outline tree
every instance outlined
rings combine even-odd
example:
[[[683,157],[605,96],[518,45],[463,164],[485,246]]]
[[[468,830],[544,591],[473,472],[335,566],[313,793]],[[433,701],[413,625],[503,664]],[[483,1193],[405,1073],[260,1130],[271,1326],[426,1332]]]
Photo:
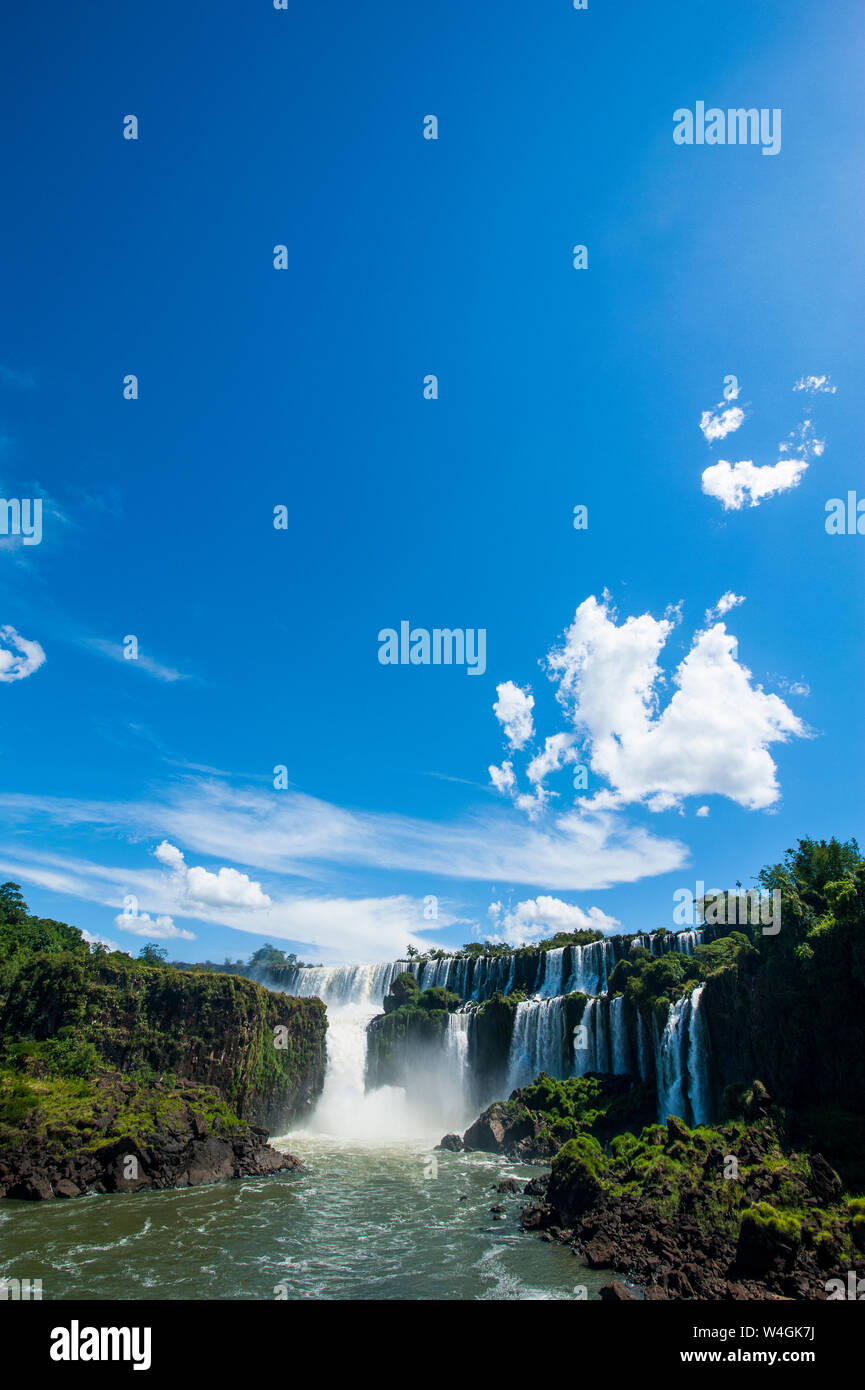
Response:
[[[19,884],[9,881],[0,885],[0,923],[16,925],[23,923],[27,916],[27,905],[24,900]]]
[[[159,946],[154,943],[148,943],[143,946],[139,952],[139,958],[146,963],[156,965],[163,964],[167,959],[167,949]]]

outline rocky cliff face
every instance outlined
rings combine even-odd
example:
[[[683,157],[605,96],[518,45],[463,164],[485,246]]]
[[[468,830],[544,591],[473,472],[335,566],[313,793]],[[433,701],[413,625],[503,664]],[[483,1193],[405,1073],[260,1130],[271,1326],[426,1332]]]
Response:
[[[744,1117],[715,1131],[705,1127],[692,1131],[676,1118],[615,1140],[609,1153],[588,1133],[568,1141],[553,1159],[550,1180],[521,1218],[525,1230],[543,1230],[574,1249],[591,1268],[619,1270],[646,1286],[646,1299],[824,1299],[829,1297],[830,1281],[854,1266],[865,1244],[865,1201],[845,1198],[839,1177],[820,1154],[791,1151],[776,1128],[764,1091],[756,1085],[748,1097]]]
[[[302,1167],[298,1159],[269,1147],[265,1131],[238,1120],[213,1088],[153,1080],[146,1088],[114,1072],[93,1081],[33,1080],[28,1087],[3,1075],[0,1086],[6,1119],[0,1126],[0,1198],[38,1200],[75,1197],[85,1192],[132,1192],[148,1189],[207,1184],[238,1176],[259,1176]],[[8,1122],[17,1114],[17,1125]]]
[[[744,1085],[758,1076],[778,1102],[794,1109],[834,1106],[861,1114],[865,1109],[865,1070],[861,1067],[865,1049],[865,987],[853,961],[834,961],[831,969],[796,969],[783,958],[767,961],[752,958],[718,973],[706,982],[703,1002],[709,1038],[708,1054],[714,1092],[720,1098],[728,1085]]]
[[[146,965],[119,954],[101,957],[59,953],[34,955],[18,975],[1,1008],[0,1033],[12,1038],[41,1040],[53,1038],[64,1027],[93,1043],[104,1064],[120,1073],[131,1074],[143,1069],[215,1087],[239,1117],[274,1130],[301,1115],[320,1092],[324,1082],[326,1021],[324,1005],[317,999],[298,999],[271,993],[253,981],[229,975],[180,971],[170,967]]]

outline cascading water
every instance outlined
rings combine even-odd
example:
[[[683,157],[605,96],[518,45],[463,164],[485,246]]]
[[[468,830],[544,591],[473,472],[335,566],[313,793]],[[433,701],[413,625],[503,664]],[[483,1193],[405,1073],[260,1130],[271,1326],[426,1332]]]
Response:
[[[543,953],[544,961],[544,968],[539,991],[544,998],[560,996],[566,992],[563,986],[563,979],[565,947],[550,950]]]
[[[279,977],[277,989],[300,997],[319,996],[327,1007],[327,1061],[324,1088],[307,1126],[312,1131],[346,1140],[378,1143],[439,1135],[446,1129],[465,1126],[470,1118],[468,1102],[468,1048],[472,1017],[467,1011],[449,1015],[444,1049],[425,1060],[423,1083],[415,1087],[385,1086],[366,1091],[365,1084],[368,1024],[383,1011],[383,1000],[396,976],[411,966],[408,960],[367,966],[298,968]]]
[[[541,1071],[557,1078],[564,1078],[569,1072],[564,999],[559,998],[527,1000],[518,1004],[514,1022],[508,1065],[507,1092],[529,1084]]]
[[[665,1025],[658,1038],[656,1071],[657,1081],[659,1122],[664,1123],[668,1114],[684,1118],[686,1110],[684,1088],[685,1067],[684,1063],[687,1034],[686,1022],[689,1009],[689,1001],[686,995],[670,1006]]]
[[[690,995],[690,1007],[688,1057],[689,1094],[693,1125],[706,1124],[710,1117],[710,1104],[708,1074],[708,1043],[705,1014],[702,1008],[702,998],[705,985],[700,983]]]
[[[528,1084],[542,1071],[558,1078],[589,1073],[635,1074],[657,1082],[661,1120],[673,1112],[696,1123],[707,1121],[711,1109],[707,1064],[708,1039],[701,1006],[702,986],[672,1006],[661,1033],[632,1010],[623,996],[607,997],[609,977],[616,964],[638,945],[658,957],[674,950],[690,956],[710,933],[704,929],[607,938],[582,946],[569,945],[536,952],[398,960],[366,966],[304,967],[258,975],[266,985],[296,996],[320,996],[328,1010],[327,1068],[324,1089],[310,1123],[316,1128],[346,1138],[414,1137],[460,1124],[470,1112],[471,1083],[470,1038],[475,1012],[465,1008],[449,1015],[441,1049],[423,1057],[423,1085],[365,1090],[367,1024],[383,1010],[383,1001],[397,975],[410,970],[422,990],[438,985],[473,1003],[487,1001],[498,991],[523,990],[531,996],[517,1006],[508,1060],[507,1091]],[[576,990],[588,995],[581,1022],[585,1037],[575,1033],[572,1063],[563,997]]]
[[[446,1053],[450,1070],[455,1079],[456,1086],[460,1095],[465,1096],[469,1093],[469,1038],[474,1016],[468,1009],[449,1014],[447,1021],[447,1030],[445,1039]]]
[[[693,1125],[706,1123],[710,1117],[710,1090],[708,1078],[708,1043],[704,1011],[701,1007],[705,984],[700,984],[689,995],[682,998],[670,1007],[665,1025],[658,1040],[657,1057],[657,1080],[660,1123],[664,1122],[668,1114],[674,1114]]]

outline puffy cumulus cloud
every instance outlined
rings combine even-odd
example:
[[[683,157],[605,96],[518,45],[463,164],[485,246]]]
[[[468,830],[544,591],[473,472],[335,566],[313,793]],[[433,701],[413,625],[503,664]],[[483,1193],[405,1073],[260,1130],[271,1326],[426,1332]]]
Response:
[[[704,411],[701,416],[699,426],[706,440],[710,443],[723,438],[739,429],[745,418],[745,413],[739,406],[733,406],[722,410],[717,414],[718,406],[713,410]]]
[[[702,818],[708,817],[710,813],[710,809],[707,805],[703,805],[698,808],[696,812],[696,816]]]
[[[0,682],[9,683],[27,678],[42,666],[46,659],[44,651],[37,641],[23,638],[11,625],[0,626]]]
[[[221,907],[248,909],[263,909],[271,906],[271,900],[262,890],[260,884],[247,875],[229,867],[222,867],[214,874],[201,866],[187,867],[182,852],[175,846],[163,840],[154,851],[157,858],[182,880],[185,896],[191,903]]]
[[[154,852],[157,859],[171,869],[177,871],[185,870],[185,862],[183,854],[178,848],[163,840],[156,848]]]
[[[530,761],[527,770],[528,779],[539,788],[546,777],[568,763],[575,762],[578,756],[574,746],[576,742],[576,736],[568,733],[560,733],[546,737],[544,749]]]
[[[733,608],[745,602],[745,597],[737,595],[732,591],[726,591],[714,606],[706,610],[706,624],[724,616]]]
[[[751,672],[737,660],[737,641],[721,621],[696,633],[690,650],[673,675],[676,690],[662,711],[657,693],[663,677],[658,658],[674,624],[668,619],[657,620],[646,614],[617,625],[615,614],[593,596],[581,604],[560,648],[549,654],[548,666],[559,683],[558,697],[576,725],[590,735],[590,766],[624,802],[641,802],[654,812],[677,807],[686,796],[718,793],[751,810],[771,807],[779,797],[775,765],[768,750],[770,743],[808,734],[804,725],[779,697],[753,684]]]
[[[518,946],[556,933],[595,928],[609,935],[621,930],[621,923],[594,906],[587,911],[551,896],[541,896],[519,902],[514,908],[505,909],[500,901],[491,904],[488,912],[502,940],[511,945]]]
[[[534,699],[529,689],[523,690],[513,682],[508,681],[496,686],[496,690],[498,698],[493,707],[496,717],[502,725],[511,748],[518,751],[533,737],[533,725],[532,710],[534,706]]]
[[[492,783],[498,791],[505,793],[511,792],[516,784],[512,761],[504,761],[500,767],[492,765],[488,769]]]
[[[780,459],[776,464],[759,466],[748,460],[732,463],[722,460],[702,472],[702,491],[722,502],[724,510],[740,510],[746,503],[755,508],[766,498],[776,493],[788,490],[798,485],[808,468],[807,460],[800,458]]]
[[[170,915],[160,915],[153,919],[146,913],[118,914],[114,919],[114,925],[120,929],[136,935],[156,940],[182,939],[191,941],[196,939],[194,932],[176,926]]]
[[[799,379],[793,389],[797,391],[805,391],[809,393],[826,393],[833,394],[837,392],[837,387],[831,384],[829,376],[825,375],[810,375]]]
[[[260,884],[250,879],[248,875],[229,867],[221,867],[216,875],[201,867],[192,867],[187,872],[187,894],[191,901],[219,906],[259,909],[269,907],[272,901],[262,890]]]

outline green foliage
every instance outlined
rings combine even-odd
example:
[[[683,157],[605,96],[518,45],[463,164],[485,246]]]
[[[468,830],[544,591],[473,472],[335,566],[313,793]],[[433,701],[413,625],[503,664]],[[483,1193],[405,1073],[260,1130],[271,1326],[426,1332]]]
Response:
[[[600,1144],[592,1135],[584,1134],[571,1139],[563,1145],[552,1161],[552,1170],[557,1183],[561,1184],[584,1180],[588,1177],[595,1183],[602,1184],[607,1174],[608,1164]]]
[[[145,962],[152,965],[162,965],[167,959],[167,949],[159,946],[155,943],[147,943],[139,951],[139,958]]]

